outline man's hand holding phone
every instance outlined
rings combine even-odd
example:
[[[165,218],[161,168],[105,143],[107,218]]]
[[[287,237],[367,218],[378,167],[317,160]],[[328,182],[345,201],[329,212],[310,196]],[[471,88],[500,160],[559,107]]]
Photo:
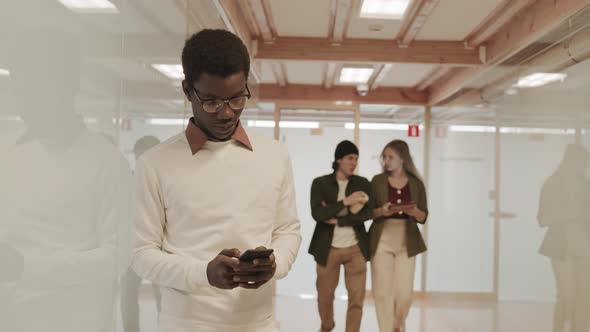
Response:
[[[236,270],[233,281],[238,283],[239,287],[250,289],[257,289],[268,282],[274,277],[276,270],[276,266],[275,257],[272,249],[268,249],[265,247],[257,247],[256,249],[245,251],[239,259],[239,264]]]
[[[226,249],[220,252],[213,260],[208,263],[207,270],[207,277],[210,285],[217,288],[224,289],[232,289],[238,287],[240,284],[234,281],[235,270],[237,269],[240,263],[238,259],[242,254],[238,249],[235,248],[231,249]]]
[[[238,287],[249,289],[257,289],[273,278],[276,271],[276,266],[275,257],[272,249],[268,249],[264,247],[259,247],[252,250],[248,250],[243,253],[236,249],[225,249],[208,264],[207,271],[208,282],[214,287],[222,289],[232,289]]]

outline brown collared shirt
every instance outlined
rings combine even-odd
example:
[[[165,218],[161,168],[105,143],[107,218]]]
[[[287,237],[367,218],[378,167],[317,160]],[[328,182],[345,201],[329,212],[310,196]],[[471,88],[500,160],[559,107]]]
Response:
[[[193,155],[197,153],[205,144],[209,140],[207,136],[195,123],[193,118],[191,118],[185,132],[186,137],[188,141]],[[237,127],[233,135],[232,134],[232,139],[236,141],[249,150],[253,152],[253,149],[247,134],[242,125],[240,121]]]

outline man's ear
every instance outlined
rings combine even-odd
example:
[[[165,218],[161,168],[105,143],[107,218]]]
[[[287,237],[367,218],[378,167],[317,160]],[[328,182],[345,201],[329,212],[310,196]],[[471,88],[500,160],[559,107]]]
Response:
[[[187,99],[191,102],[192,102],[191,96],[190,89],[188,82],[185,80],[183,80],[182,83],[182,89]]]

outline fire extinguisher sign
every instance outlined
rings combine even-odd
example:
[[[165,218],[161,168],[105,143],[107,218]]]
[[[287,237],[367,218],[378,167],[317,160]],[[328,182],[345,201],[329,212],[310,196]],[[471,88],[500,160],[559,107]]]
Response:
[[[418,125],[409,125],[408,128],[408,137],[419,137],[420,135],[420,129]]]

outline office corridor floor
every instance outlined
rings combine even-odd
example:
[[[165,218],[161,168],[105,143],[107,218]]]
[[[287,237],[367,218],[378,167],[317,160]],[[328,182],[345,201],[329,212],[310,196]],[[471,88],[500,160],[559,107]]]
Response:
[[[408,318],[407,325],[407,332],[522,332],[526,331],[545,332],[552,332],[553,305],[549,303],[534,303],[498,302],[482,300],[434,299],[420,298],[415,301]],[[315,299],[302,299],[294,297],[277,296],[276,301],[277,318],[282,332],[318,331],[320,323]],[[147,289],[141,294],[140,307],[141,332],[156,332],[156,308],[152,293]],[[361,331],[365,332],[378,332],[375,308],[371,300],[367,300],[365,305]],[[336,299],[335,304],[335,312],[337,325],[334,332],[344,332],[344,324],[346,312],[346,300]],[[119,328],[118,332],[123,330]]]

